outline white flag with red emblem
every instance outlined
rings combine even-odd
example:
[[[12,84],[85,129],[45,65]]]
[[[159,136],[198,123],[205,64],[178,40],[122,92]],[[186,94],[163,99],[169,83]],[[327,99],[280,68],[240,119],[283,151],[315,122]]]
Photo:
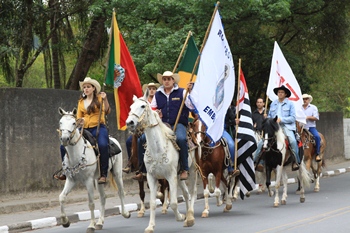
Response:
[[[276,41],[275,41],[272,59],[270,73],[269,81],[266,94],[272,102],[273,101],[279,98],[273,91],[274,88],[279,87],[283,85],[291,91],[291,95],[288,99],[294,103],[295,110],[296,114],[296,121],[306,124],[306,117],[302,109],[302,105],[303,103],[301,90],[299,85],[294,75],[292,70],[289,65],[282,52]]]

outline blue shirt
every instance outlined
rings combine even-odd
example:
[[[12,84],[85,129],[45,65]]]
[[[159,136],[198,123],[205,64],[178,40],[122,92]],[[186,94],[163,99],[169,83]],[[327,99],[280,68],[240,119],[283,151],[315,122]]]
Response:
[[[319,116],[318,109],[315,105],[311,104],[309,104],[305,109],[302,105],[302,109],[306,116],[311,116],[316,117],[319,121]],[[305,125],[304,128],[309,129],[311,127],[316,127],[316,121],[311,120],[307,120]]]
[[[269,118],[273,118],[277,116],[281,119],[280,125],[283,127],[287,128],[289,130],[296,130],[296,123],[295,125],[296,118],[296,114],[294,106],[294,104],[286,98],[285,98],[281,104],[280,104],[278,99],[273,101],[270,106],[270,109],[268,115]],[[279,108],[279,104],[280,106],[280,111]]]

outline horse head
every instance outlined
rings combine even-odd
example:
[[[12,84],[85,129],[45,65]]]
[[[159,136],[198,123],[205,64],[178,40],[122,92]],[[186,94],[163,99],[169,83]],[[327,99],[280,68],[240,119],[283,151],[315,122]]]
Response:
[[[147,100],[149,92],[148,89],[147,89],[143,97],[137,98],[134,94],[133,99],[134,103],[130,106],[130,110],[129,115],[126,121],[127,128],[133,133],[136,131],[137,127],[140,127],[141,130],[148,127],[152,127],[159,124],[158,123],[160,118],[156,112],[151,110],[150,105]]]
[[[84,122],[84,119],[80,119],[76,120],[76,115],[77,111],[75,107],[72,111],[65,111],[64,109],[60,108],[59,107],[58,111],[61,116],[62,116],[59,122],[59,127],[58,131],[60,136],[61,145],[66,146],[69,144],[73,144],[75,143],[71,142],[72,139],[75,135],[77,129],[83,126]]]
[[[277,116],[274,118],[268,118],[264,119],[262,125],[262,129],[264,133],[264,143],[263,148],[268,148],[268,144],[272,144],[268,142],[276,139],[276,133],[280,128],[279,124],[277,122],[278,117]]]
[[[193,138],[197,141],[195,142],[199,145],[206,143],[209,143],[210,141],[210,140],[206,135],[206,127],[203,123],[198,116],[195,116],[193,123],[191,125],[193,136]]]

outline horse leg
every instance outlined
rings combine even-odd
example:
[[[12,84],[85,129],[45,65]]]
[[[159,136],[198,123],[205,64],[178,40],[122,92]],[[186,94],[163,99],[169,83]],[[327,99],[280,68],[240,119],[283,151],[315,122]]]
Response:
[[[162,193],[164,193],[163,196],[162,209],[161,213],[162,211],[162,214],[167,214],[168,205],[168,201],[169,191],[167,186]]]
[[[229,192],[229,186],[232,185],[232,179],[234,178],[229,178],[231,179],[227,182],[223,176],[221,176],[221,182],[225,191],[226,203],[225,207],[223,211],[224,212],[229,212],[232,208],[232,192]]]
[[[85,183],[86,189],[87,187],[88,195],[88,200],[89,204],[88,204],[90,212],[91,217],[89,226],[88,227],[86,231],[86,233],[93,233],[95,230],[95,216],[94,209],[95,211],[94,196],[94,189],[93,178],[89,178]],[[105,195],[104,197],[99,197],[103,199],[105,199]],[[105,200],[104,201],[105,203]],[[101,202],[102,204],[102,201]]]
[[[126,210],[125,205],[125,198],[123,181],[122,170],[122,156],[121,154],[116,155],[117,156],[121,156],[116,158],[119,160],[117,160],[113,170],[113,177],[117,185],[118,190],[117,190],[119,198],[120,198],[121,206],[121,213],[124,218],[130,218],[131,215],[129,211]]]
[[[283,187],[283,192],[281,202],[282,205],[286,205],[287,195],[288,179],[287,172],[284,170],[287,168],[283,167],[282,173]]]
[[[204,202],[205,204],[204,209],[201,216],[203,218],[207,218],[209,215],[209,200],[208,202],[209,194],[209,190],[207,182],[207,178],[204,178],[203,181],[203,186],[204,188],[203,192],[204,198]]]
[[[145,196],[144,185],[144,181],[142,180],[143,181],[138,181],[139,189],[139,195],[141,200],[140,207],[140,211],[139,209],[137,217],[140,218],[144,216],[145,212],[145,207],[144,202]]]
[[[190,174],[190,176],[188,180],[187,179],[188,187],[186,186],[188,189],[190,197],[189,204],[187,207],[187,211],[186,216],[184,223],[184,227],[191,227],[195,224],[194,211],[194,206],[195,202],[197,199],[197,174],[196,169],[194,163],[191,163],[190,170],[189,168]],[[186,184],[183,180],[183,184],[185,185]],[[193,157],[192,155],[191,159]]]
[[[106,197],[104,189],[104,185],[98,185],[96,181],[96,185],[99,193],[100,205],[101,205],[100,216],[95,226],[96,230],[101,230],[103,227],[104,222],[105,210]]]
[[[148,227],[146,228],[144,232],[147,233],[152,233],[154,232],[155,222],[155,218],[156,202],[157,184],[157,179],[156,179],[148,173],[147,174],[147,179],[150,191],[150,202],[149,200],[150,208],[150,218]],[[177,200],[176,201],[177,203]]]
[[[318,162],[317,166],[317,170],[315,176],[316,174],[315,183],[314,192],[319,192],[320,188],[320,182],[319,184],[321,171],[322,164],[321,166],[322,161],[320,162]]]
[[[65,183],[64,188],[60,194],[59,196],[59,200],[61,209],[61,223],[63,227],[67,228],[70,226],[70,222],[67,216],[66,217],[65,209],[65,205],[67,196],[71,191],[75,185],[75,182],[74,182],[69,179],[67,179]]]
[[[217,201],[216,205],[218,206],[220,206],[224,203],[223,202],[221,199],[221,192],[220,187],[221,179],[221,175],[218,171],[215,177],[215,189],[214,194],[216,197],[216,203]]]
[[[277,173],[276,171],[276,177],[275,192],[274,207],[278,207],[279,205],[279,189],[281,182],[282,175],[282,171],[283,167],[279,165],[278,165],[276,169]]]

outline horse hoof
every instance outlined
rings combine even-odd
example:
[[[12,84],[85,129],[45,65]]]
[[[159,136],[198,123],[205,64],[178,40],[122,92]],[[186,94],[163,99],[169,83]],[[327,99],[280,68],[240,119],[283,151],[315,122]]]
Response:
[[[163,215],[167,214],[167,210],[162,210],[162,214],[165,214]]]
[[[228,203],[224,209],[224,212],[229,212],[232,208],[232,204],[228,205]]]
[[[86,233],[94,233],[95,231],[95,229],[93,228],[87,228]]]
[[[251,193],[249,192],[247,192],[245,196],[248,198],[250,197]]]
[[[191,227],[195,224],[194,220],[196,219],[192,218],[194,219],[186,220],[184,223],[184,227]]]
[[[208,213],[202,213],[201,217],[204,218],[208,218]]]
[[[286,205],[286,200],[282,200],[281,203],[282,205]]]
[[[315,188],[314,191],[315,192],[319,192],[319,188]]]
[[[145,233],[154,233],[154,229],[146,228],[144,232]]]
[[[143,211],[139,211],[137,217],[140,218],[144,217],[144,212]]]
[[[102,230],[103,226],[104,225],[98,224],[96,224],[95,227],[96,230]]]
[[[279,203],[274,203],[274,207],[279,207]]]
[[[305,202],[305,198],[300,198],[300,203],[304,203]]]
[[[131,217],[131,215],[128,211],[127,213],[122,215],[123,217],[127,219]]]
[[[70,221],[69,221],[66,223],[65,223],[61,225],[65,228],[68,228],[70,225]]]

